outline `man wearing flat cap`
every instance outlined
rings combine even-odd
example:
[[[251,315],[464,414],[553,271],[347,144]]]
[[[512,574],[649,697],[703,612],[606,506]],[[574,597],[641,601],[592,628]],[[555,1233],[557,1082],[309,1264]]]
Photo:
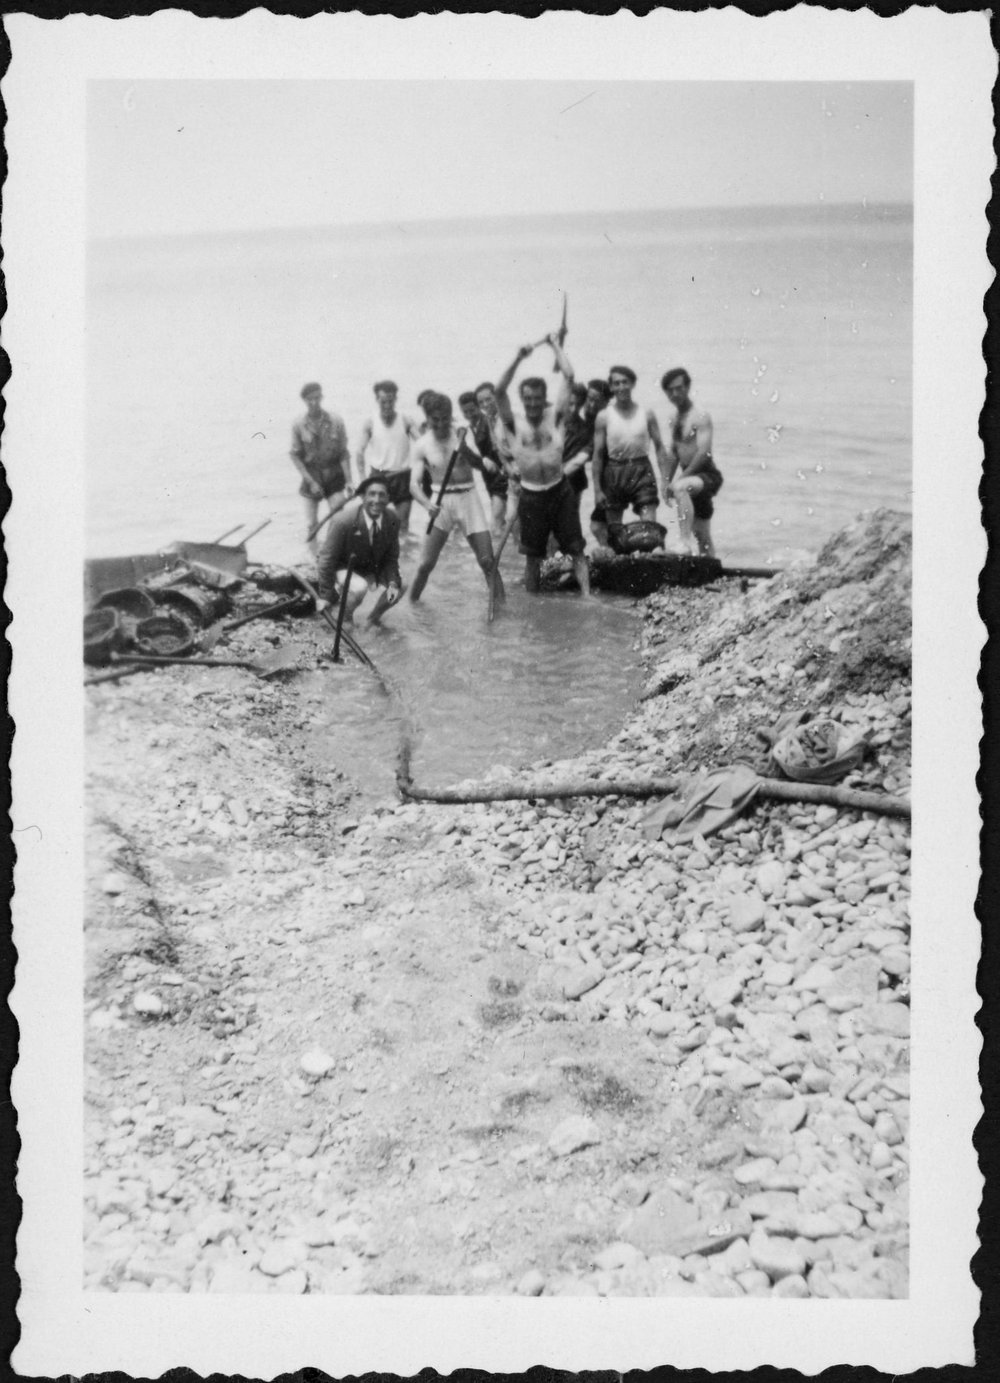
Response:
[[[345,615],[348,620],[369,591],[378,591],[378,598],[368,618],[369,624],[378,624],[384,612],[398,602],[405,589],[401,581],[399,566],[400,546],[400,520],[389,504],[389,478],[381,472],[371,472],[358,486],[357,494],[361,499],[361,506],[353,505],[332,519],[319,558],[319,611],[342,598],[348,565],[353,561]]]
[[[314,557],[317,552],[316,529],[320,503],[325,500],[331,515],[341,509],[350,496],[347,475],[349,456],[346,429],[342,419],[322,408],[322,389],[319,383],[309,382],[300,390],[307,412],[294,423],[290,456],[301,477],[299,492],[304,501],[307,521],[306,540],[310,552]]]

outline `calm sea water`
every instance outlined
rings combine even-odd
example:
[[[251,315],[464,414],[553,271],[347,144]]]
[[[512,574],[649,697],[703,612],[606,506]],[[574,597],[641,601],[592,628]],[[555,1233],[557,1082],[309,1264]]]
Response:
[[[726,478],[713,530],[724,561],[755,563],[816,550],[830,533],[866,506],[910,507],[910,446],[912,223],[909,208],[812,208],[575,216],[91,243],[88,269],[87,552],[96,556],[148,550],[173,539],[211,539],[236,524],[273,520],[250,550],[260,560],[300,556],[297,480],[286,451],[303,381],[317,377],[355,439],[372,404],[371,383],[387,375],[399,381],[404,409],[428,386],[453,394],[499,374],[519,345],[559,326],[563,290],[569,296],[568,352],[580,378],[605,373],[612,363],[629,363],[639,374],[636,397],[665,423],[671,414],[657,381],[667,367],[683,363],[693,376],[692,396],[714,416],[717,461]],[[543,347],[529,363],[530,372],[550,374],[550,352]]]
[[[666,367],[684,364],[693,376],[692,396],[713,414],[716,459],[725,477],[713,526],[719,556],[733,564],[779,563],[818,549],[830,534],[866,507],[910,508],[912,219],[909,207],[816,207],[499,219],[91,243],[88,258],[87,553],[94,556],[150,551],[174,539],[211,540],[237,524],[271,523],[249,546],[256,561],[298,561],[303,557],[297,476],[286,453],[303,381],[318,378],[353,442],[372,407],[371,383],[387,375],[399,381],[404,411],[425,386],[456,394],[500,373],[520,345],[558,327],[564,291],[569,303],[567,350],[580,378],[605,374],[612,363],[629,363],[639,376],[635,397],[667,424],[672,413],[657,383]],[[467,550],[452,542],[426,595],[428,613],[399,610],[379,642],[379,660],[424,688],[417,709],[429,741],[452,748],[431,761],[437,769],[472,773],[494,762],[570,752],[592,738],[634,690],[633,623],[606,616],[599,630],[566,599],[550,617],[530,602],[517,621],[485,626],[482,580]],[[361,681],[357,693],[338,698],[346,729],[363,725],[370,695]],[[551,353],[544,347],[528,363],[529,372],[551,375]],[[450,656],[433,674],[419,669],[444,647]],[[577,702],[563,711],[551,711],[568,689]],[[673,511],[660,512],[674,537]],[[486,695],[480,719],[469,708]]]

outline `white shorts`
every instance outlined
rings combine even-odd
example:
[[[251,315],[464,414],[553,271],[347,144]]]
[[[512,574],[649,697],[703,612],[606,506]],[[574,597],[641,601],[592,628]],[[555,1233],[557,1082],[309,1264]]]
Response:
[[[480,500],[474,488],[470,486],[467,490],[445,492],[441,502],[441,511],[433,521],[433,527],[447,535],[456,527],[467,537],[480,533],[489,533],[489,526]]]

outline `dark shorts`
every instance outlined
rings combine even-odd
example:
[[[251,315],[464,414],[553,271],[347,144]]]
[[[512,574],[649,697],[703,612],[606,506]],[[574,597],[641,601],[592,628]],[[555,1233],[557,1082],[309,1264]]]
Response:
[[[569,474],[567,478],[574,491],[577,495],[581,494],[589,486],[585,467],[581,468]]]
[[[313,480],[321,489],[323,498],[328,499],[346,488],[347,483],[345,473],[341,465],[337,465],[319,470],[310,470],[310,474]],[[304,479],[299,488],[299,494],[305,498],[311,498]]]
[[[644,506],[657,504],[659,496],[654,472],[648,457],[619,462],[609,460],[605,462],[602,483],[606,506],[612,509],[623,510],[630,505],[637,512]]]
[[[484,469],[482,474],[487,494],[491,497],[495,496],[506,499],[509,491],[509,484],[508,477],[501,471],[490,473]]]
[[[553,534],[560,551],[571,556],[581,555],[585,549],[585,542],[580,524],[578,498],[565,476],[558,484],[544,491],[521,490],[518,513],[521,527],[520,550],[525,556],[542,558],[546,556],[549,533]]]
[[[691,495],[694,517],[701,520],[707,520],[711,518],[714,512],[713,496],[717,494],[723,483],[723,478],[720,472],[714,466],[696,473],[703,483],[702,489]]]
[[[411,472],[410,469],[387,473],[386,483],[389,494],[389,502],[395,506],[411,502],[412,498],[410,491]]]

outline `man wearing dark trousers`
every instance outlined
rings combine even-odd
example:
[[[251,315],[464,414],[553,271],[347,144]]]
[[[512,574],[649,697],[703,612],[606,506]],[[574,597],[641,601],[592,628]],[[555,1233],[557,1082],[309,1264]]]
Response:
[[[353,566],[344,618],[351,620],[354,611],[370,591],[378,590],[378,598],[368,618],[370,625],[379,623],[384,613],[398,602],[404,590],[399,571],[400,543],[400,519],[389,505],[389,489],[386,477],[381,472],[372,472],[357,488],[362,500],[361,507],[337,514],[331,522],[319,559],[319,611],[340,600],[347,577],[347,567],[353,557]]]

